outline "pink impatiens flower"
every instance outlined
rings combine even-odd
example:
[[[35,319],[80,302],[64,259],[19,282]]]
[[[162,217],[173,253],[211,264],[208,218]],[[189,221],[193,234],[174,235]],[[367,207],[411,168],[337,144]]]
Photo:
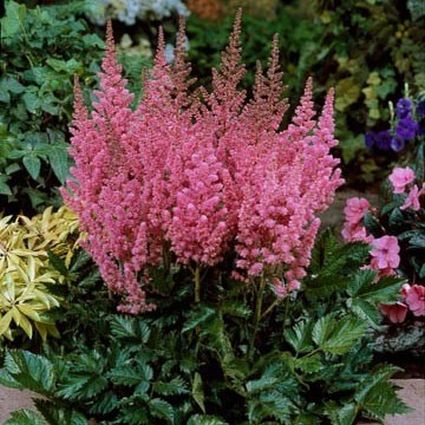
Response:
[[[393,323],[401,323],[405,320],[408,310],[407,306],[404,303],[398,302],[394,304],[381,304],[380,307],[381,313],[385,316]]]
[[[372,242],[372,247],[371,256],[373,257],[372,262],[375,267],[380,270],[386,269],[390,268],[393,269],[398,267],[400,262],[399,251],[400,253],[400,248],[396,237],[386,235],[382,237],[377,239]]]
[[[360,222],[364,217],[368,211],[370,207],[369,201],[364,198],[353,197],[347,200],[344,210],[346,221],[352,224],[356,224]]]
[[[415,211],[419,211],[420,209],[420,202],[419,197],[423,194],[424,190],[419,190],[418,186],[414,185],[410,191],[402,207],[400,208],[403,210],[410,208]]]
[[[373,236],[367,235],[367,231],[365,227],[361,224],[351,225],[350,223],[346,222],[341,233],[343,237],[346,242],[362,242],[369,243],[373,241]]]
[[[392,184],[394,191],[394,193],[398,194],[400,193],[404,193],[406,189],[406,186],[413,182],[415,179],[415,174],[413,170],[409,167],[402,168],[398,167],[394,169],[389,177],[389,179]]]
[[[407,293],[405,297],[405,301],[409,307],[409,308],[415,316],[425,316],[425,287],[421,285],[417,285],[415,284],[410,287],[407,291]]]
[[[354,197],[347,200],[345,208],[344,207],[345,221],[344,226],[341,234],[346,242],[361,242],[370,243],[373,239],[373,237],[367,235],[367,231],[362,222],[363,218],[370,209],[370,205],[368,199]]]

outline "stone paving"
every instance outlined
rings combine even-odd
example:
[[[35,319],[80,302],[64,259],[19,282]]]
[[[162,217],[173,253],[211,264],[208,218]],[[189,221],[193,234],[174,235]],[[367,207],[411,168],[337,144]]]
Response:
[[[425,379],[399,379],[394,381],[397,385],[401,387],[399,394],[410,407],[414,409],[409,415],[389,417],[385,419],[385,425],[425,425]],[[9,416],[10,412],[20,408],[32,408],[31,393],[26,391],[22,391],[5,388],[0,386],[0,424],[3,424]],[[360,423],[357,425],[366,425],[366,423]],[[367,425],[376,425],[369,422]]]
[[[31,397],[31,393],[28,391],[22,391],[14,389],[11,389],[0,386],[0,424],[3,424],[9,416],[10,412],[23,408],[29,408],[33,407],[33,403]]]

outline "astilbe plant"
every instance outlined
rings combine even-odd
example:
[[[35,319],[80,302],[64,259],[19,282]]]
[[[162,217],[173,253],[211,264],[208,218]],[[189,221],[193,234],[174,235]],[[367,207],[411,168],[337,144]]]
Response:
[[[195,284],[195,300],[200,301],[201,272],[224,261],[232,263],[232,277],[252,282],[258,278],[264,288],[265,282],[278,280],[288,291],[299,287],[299,280],[304,276],[320,221],[316,214],[326,209],[333,199],[335,190],[342,184],[338,162],[329,152],[335,145],[333,115],[333,90],[329,91],[320,117],[315,120],[312,97],[312,81],[308,80],[303,97],[288,128],[281,131],[281,122],[288,105],[282,98],[282,74],[279,68],[278,43],[275,37],[267,73],[258,66],[252,99],[238,88],[246,69],[241,63],[240,32],[242,15],[238,12],[228,46],[222,54],[221,67],[212,70],[212,89],[194,88],[189,65],[185,60],[184,21],[180,22],[173,65],[167,64],[164,55],[164,42],[161,30],[153,68],[144,83],[144,97],[135,110],[129,109],[133,97],[126,88],[116,56],[110,23],[107,32],[107,48],[100,75],[100,88],[95,94],[92,113],[85,107],[78,81],[75,87],[75,105],[71,154],[75,162],[72,172],[73,178],[63,192],[66,202],[79,216],[82,230],[87,233],[85,248],[91,253],[111,291],[123,296],[122,311],[135,314],[155,308],[146,299],[145,287],[149,281],[149,268],[176,261],[193,272]]]

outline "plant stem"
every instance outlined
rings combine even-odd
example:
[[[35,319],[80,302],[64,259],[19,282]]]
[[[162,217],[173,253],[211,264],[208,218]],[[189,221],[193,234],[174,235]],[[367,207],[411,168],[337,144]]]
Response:
[[[201,299],[201,286],[200,271],[200,267],[197,263],[195,270],[194,271],[195,292],[195,303],[199,303]]]
[[[260,285],[256,301],[256,306],[254,318],[254,329],[253,333],[251,337],[249,349],[248,354],[249,357],[252,357],[255,343],[256,336],[258,331],[259,323],[261,319],[261,314],[264,292],[265,287],[266,283],[263,273],[260,281]]]
[[[277,299],[263,312],[265,313],[262,313],[261,318],[262,319],[270,313],[274,308],[275,307],[281,302],[279,301],[281,300]]]

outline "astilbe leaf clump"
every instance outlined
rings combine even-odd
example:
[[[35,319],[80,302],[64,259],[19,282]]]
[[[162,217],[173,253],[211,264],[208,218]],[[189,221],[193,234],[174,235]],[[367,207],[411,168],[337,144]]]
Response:
[[[71,179],[63,192],[66,202],[79,216],[82,230],[88,234],[84,247],[91,253],[111,291],[124,297],[120,311],[135,313],[152,310],[155,306],[146,300],[145,288],[149,282],[149,268],[176,262],[193,271],[198,301],[202,270],[216,266],[224,260],[231,263],[233,277],[244,280],[283,279],[289,290],[297,288],[309,262],[310,254],[320,222],[316,214],[326,209],[332,201],[336,188],[342,184],[338,162],[329,152],[335,145],[333,115],[333,90],[328,92],[321,115],[316,120],[312,98],[312,81],[308,79],[303,97],[288,128],[281,129],[281,122],[288,105],[282,97],[282,74],[279,68],[277,38],[274,39],[268,70],[264,73],[259,64],[251,98],[238,87],[245,73],[240,46],[241,17],[238,13],[227,49],[223,51],[220,68],[212,70],[212,90],[194,86],[185,56],[184,22],[181,20],[173,65],[167,64],[164,55],[164,42],[161,30],[153,68],[144,83],[144,97],[134,111],[129,107],[134,97],[127,89],[116,57],[111,26],[108,26],[107,48],[100,75],[100,88],[95,93],[91,112],[84,106],[78,82],[75,89],[75,105],[71,154],[75,161]]]
[[[65,295],[69,309],[57,320],[63,339],[52,341],[37,354],[23,350],[7,350],[0,374],[0,384],[15,388],[29,389],[42,396],[35,399],[36,408],[47,424],[56,425],[88,424],[90,420],[107,425],[120,423],[137,425],[148,424],[163,425],[238,424],[243,425],[272,424],[293,425],[312,424],[353,425],[362,417],[384,421],[385,415],[406,413],[407,406],[398,399],[395,386],[388,381],[399,369],[387,364],[373,365],[370,325],[379,326],[381,319],[377,306],[380,301],[391,302],[397,298],[401,278],[389,276],[378,280],[375,270],[359,270],[368,258],[368,247],[360,243],[342,245],[331,232],[323,232],[315,245],[309,272],[295,302],[289,297],[272,311],[264,310],[256,331],[252,325],[251,303],[244,282],[219,282],[208,290],[200,303],[192,304],[191,279],[176,279],[165,296],[159,290],[162,278],[154,279],[152,297],[158,308],[150,314],[133,317],[115,312],[106,291],[80,277],[81,284]],[[86,269],[76,265],[88,258],[79,252],[70,268],[79,276]],[[7,425],[19,424],[22,417],[35,414],[20,410],[13,413]],[[256,343],[251,352],[247,349],[254,331]],[[270,290],[264,297],[268,303],[276,297]]]

